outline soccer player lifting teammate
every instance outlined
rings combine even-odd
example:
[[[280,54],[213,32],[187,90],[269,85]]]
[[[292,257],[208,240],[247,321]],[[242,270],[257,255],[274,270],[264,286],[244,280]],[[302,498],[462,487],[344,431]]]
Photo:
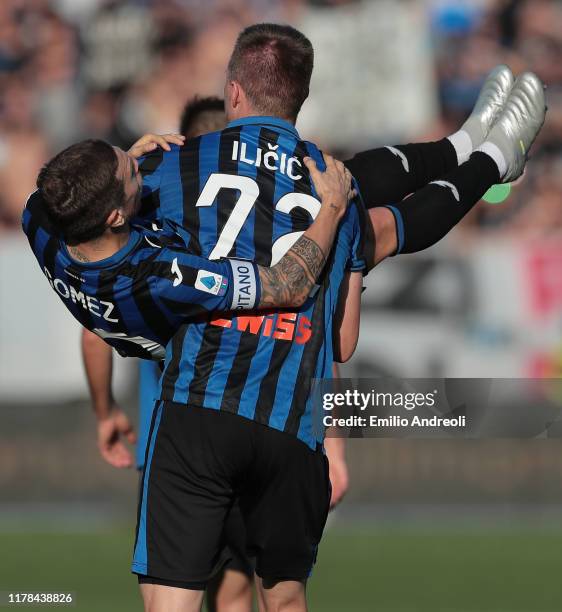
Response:
[[[308,394],[312,377],[330,376],[333,323],[336,355],[343,360],[353,352],[358,332],[362,258],[362,209],[356,201],[347,211],[317,290],[296,312],[261,316],[209,318],[181,326],[168,347],[161,399],[155,412],[147,453],[133,569],[153,588],[144,592],[147,610],[197,610],[201,604],[202,592],[221,550],[223,522],[235,498],[239,500],[247,530],[247,546],[255,554],[260,596],[266,609],[305,609],[304,584],[315,558],[329,499],[327,471],[320,440],[313,434]],[[231,59],[225,91],[229,126],[222,132],[201,137],[181,148],[149,155],[142,165],[148,198],[144,201],[188,230],[185,242],[197,255],[245,257],[264,265],[271,264],[308,228],[319,207],[303,159],[307,153],[321,163],[321,156],[313,145],[300,141],[293,125],[308,88],[312,66],[312,48],[305,37],[291,28],[265,24],[247,29],[240,36]],[[544,119],[544,97],[540,81],[531,74],[521,75],[513,85],[507,68],[501,68],[488,80],[472,117],[458,134],[437,143],[387,148],[361,154],[348,162],[369,205],[375,205],[369,214],[377,241],[370,241],[369,266],[396,252],[413,252],[434,244],[476,203],[492,183],[512,180],[522,173],[526,154]],[[418,192],[401,203],[399,199],[418,188]]]
[[[102,456],[108,463],[117,467],[129,467],[133,465],[131,454],[123,443],[123,438],[136,445],[136,467],[142,471],[149,428],[161,370],[156,362],[143,359],[139,360],[139,411],[138,440],[128,417],[115,402],[112,392],[112,348],[100,337],[83,327],[82,342],[82,352],[91,394],[93,407],[97,420],[98,445]],[[207,585],[207,607],[218,612],[233,606],[249,612],[252,608],[252,595],[253,567],[252,560],[245,554],[245,531],[239,507],[236,503],[231,510],[226,524],[225,551],[220,570]],[[223,100],[211,97],[200,98],[196,97],[185,106],[180,123],[180,133],[188,139],[226,128],[226,120]],[[331,437],[326,439],[325,447],[329,465],[332,507],[340,501],[347,489],[347,473],[344,439]]]
[[[297,312],[262,316],[224,317],[184,325],[169,344],[163,376],[161,400],[154,415],[145,471],[133,568],[141,580],[154,586],[145,602],[149,610],[197,610],[221,546],[223,523],[234,500],[239,501],[247,532],[247,549],[255,555],[259,594],[266,609],[305,610],[304,585],[314,562],[328,507],[329,487],[322,443],[313,430],[309,394],[312,378],[330,376],[333,336],[337,358],[346,359],[353,351],[357,340],[362,269],[362,212],[357,201],[347,211],[318,289]],[[307,154],[322,163],[315,146],[300,140],[293,124],[306,96],[312,67],[312,49],[307,39],[292,28],[265,24],[249,28],[240,35],[230,61],[225,92],[228,126],[223,132],[206,135],[168,153],[158,152],[144,160],[145,186],[163,216],[173,218],[187,228],[203,255],[247,257],[265,265],[273,262],[308,225],[315,214],[314,193],[301,159]],[[544,120],[543,85],[531,74],[521,75],[512,88],[505,68],[491,76],[492,112],[484,113],[482,104],[460,132],[442,142],[387,149],[377,154],[394,157],[410,180],[394,188],[394,192],[418,187],[417,180],[431,181],[412,197],[393,206],[371,210],[376,237],[371,264],[397,252],[413,252],[429,246],[446,233],[496,181],[515,179],[523,170],[526,153]],[[431,149],[429,166],[410,164],[409,156],[423,155]],[[369,204],[379,197],[376,185],[371,190],[358,178]],[[361,155],[349,163],[357,177],[366,166]],[[393,197],[387,182],[386,201]]]
[[[186,234],[172,223],[165,223],[162,227],[127,223],[140,205],[138,169],[133,157],[153,148],[157,143],[169,149],[165,138],[150,136],[141,139],[132,149],[129,156],[103,142],[88,141],[67,149],[45,166],[38,180],[39,190],[30,197],[23,216],[24,227],[36,256],[52,287],[78,320],[124,354],[159,358],[173,328],[183,320],[204,315],[207,309],[233,307],[234,288],[232,271],[222,263],[224,275],[218,275],[213,262],[188,254]],[[318,245],[310,240],[311,232],[297,243],[306,248],[297,256],[293,247],[277,265],[266,269],[244,262],[237,262],[245,269],[250,267],[256,275],[249,288],[258,292],[255,298],[257,308],[294,305],[304,300],[320,271],[348,199],[353,194],[349,172],[338,162],[330,160],[330,171],[321,175],[316,170],[318,189],[330,210],[314,228],[312,234],[317,233]],[[115,442],[116,432],[125,435],[132,441],[132,431],[125,415],[117,411],[110,420],[101,419],[99,433],[102,452],[115,466],[127,463],[125,447]],[[211,288],[202,284],[209,277],[215,282]],[[248,277],[248,272],[241,271],[241,278]],[[173,135],[168,140],[182,142]],[[99,410],[109,410],[107,404]]]

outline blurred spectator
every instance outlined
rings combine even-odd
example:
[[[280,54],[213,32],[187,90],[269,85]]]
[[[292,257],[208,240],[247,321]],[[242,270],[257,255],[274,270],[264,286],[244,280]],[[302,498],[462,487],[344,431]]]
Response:
[[[149,74],[152,62],[151,44],[153,33],[153,24],[147,7],[140,6],[137,2],[119,0],[105,0],[96,14],[82,27],[83,48],[83,76],[86,86],[99,89],[125,85]]]

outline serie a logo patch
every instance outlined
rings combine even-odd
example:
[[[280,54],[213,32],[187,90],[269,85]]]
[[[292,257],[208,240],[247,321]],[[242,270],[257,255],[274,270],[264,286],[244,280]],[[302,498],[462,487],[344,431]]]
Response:
[[[214,295],[222,296],[226,293],[228,285],[228,279],[221,275],[204,270],[199,270],[197,276],[196,280],[194,285],[196,289],[210,293]]]

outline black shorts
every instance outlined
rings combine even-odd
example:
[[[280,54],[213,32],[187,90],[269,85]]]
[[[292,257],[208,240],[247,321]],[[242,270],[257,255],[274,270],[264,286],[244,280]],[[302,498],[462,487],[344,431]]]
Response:
[[[230,570],[242,573],[252,581],[255,569],[255,560],[247,555],[246,548],[246,530],[239,504],[235,501],[225,521],[224,536],[224,547],[212,575],[213,579],[218,577],[224,570]],[[205,590],[206,583],[197,584],[188,582],[159,580],[146,575],[139,575],[139,583],[160,584],[182,588]],[[137,504],[140,504],[143,487],[143,470],[139,467],[139,484]]]
[[[255,558],[255,571],[261,578],[273,580],[305,580],[310,574],[327,517],[330,497],[328,463],[322,449],[313,450],[295,437],[237,415],[215,410],[165,402],[159,404],[153,416],[138,514],[137,533],[132,569],[134,573],[168,581],[183,582],[204,587],[215,571],[223,553],[226,537],[226,522],[233,505],[238,502],[246,535],[246,555]]]

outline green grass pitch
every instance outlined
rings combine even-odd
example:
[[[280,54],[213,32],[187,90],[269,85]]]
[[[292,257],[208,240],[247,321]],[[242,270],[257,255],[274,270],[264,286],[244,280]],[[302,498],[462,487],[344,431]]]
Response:
[[[328,530],[319,552],[319,559],[309,586],[310,609],[314,612],[551,612],[562,610],[562,531],[533,530],[529,528],[505,527],[500,531],[477,529],[460,532],[449,530],[347,528],[339,525]],[[142,609],[134,577],[128,573],[132,543],[132,530],[117,528],[94,533],[0,533],[0,591],[20,590],[72,591],[77,593],[77,606],[67,609],[88,612],[112,611],[127,612]],[[38,608],[14,607],[21,610]]]

